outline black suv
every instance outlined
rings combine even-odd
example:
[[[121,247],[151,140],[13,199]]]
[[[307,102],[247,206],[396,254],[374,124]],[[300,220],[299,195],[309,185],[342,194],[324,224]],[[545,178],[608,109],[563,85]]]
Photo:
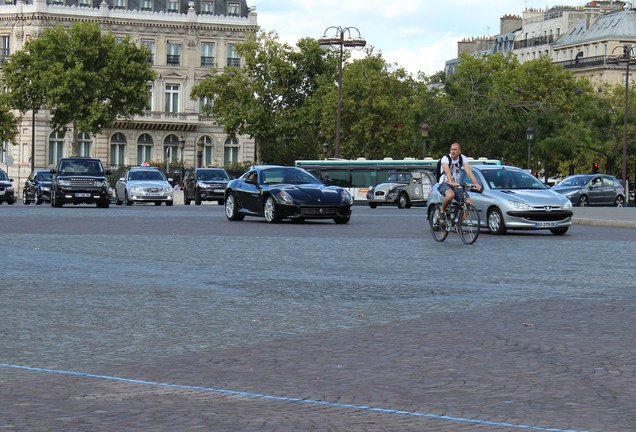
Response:
[[[42,204],[43,201],[50,201],[50,191],[51,181],[53,174],[48,170],[35,170],[30,174],[25,183],[22,195],[22,203],[27,205],[33,202],[38,205]]]
[[[2,202],[6,202],[11,205],[15,203],[15,196],[14,192],[13,179],[10,179],[4,171],[0,168],[0,205]]]
[[[94,203],[101,208],[108,208],[111,200],[108,180],[106,176],[111,174],[110,170],[104,170],[101,161],[97,159],[85,157],[70,157],[60,159],[55,169],[51,169],[53,176],[51,184],[51,205],[54,207],[60,207],[66,203],[79,204],[83,203],[90,204]]]
[[[188,206],[193,199],[196,205],[200,205],[204,201],[212,201],[216,200],[220,205],[224,204],[224,195],[225,189],[230,179],[224,168],[195,168],[187,173],[184,178],[183,184],[184,204]]]

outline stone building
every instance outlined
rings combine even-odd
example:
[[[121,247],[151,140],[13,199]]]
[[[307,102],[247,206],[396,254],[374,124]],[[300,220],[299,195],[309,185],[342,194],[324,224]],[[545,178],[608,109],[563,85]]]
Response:
[[[7,4],[0,5],[0,61],[20,49],[28,39],[42,34],[45,28],[60,25],[67,27],[79,22],[98,22],[104,30],[123,38],[127,36],[150,49],[157,79],[149,84],[151,109],[130,124],[121,121],[95,137],[78,130],[78,146],[72,146],[72,132],[63,135],[50,129],[48,111],[37,112],[34,119],[31,112],[24,113],[16,142],[3,144],[5,151],[0,153],[0,166],[7,169],[16,187],[21,187],[31,168],[47,168],[54,165],[60,157],[77,155],[101,158],[106,166],[138,165],[146,161],[183,161],[186,166],[222,165],[235,162],[255,161],[255,147],[253,139],[245,136],[232,137],[225,133],[222,127],[201,114],[201,107],[206,101],[190,100],[190,90],[203,78],[223,70],[227,66],[241,66],[242,62],[235,49],[236,44],[246,39],[247,35],[258,30],[256,12],[242,0],[6,0]]]

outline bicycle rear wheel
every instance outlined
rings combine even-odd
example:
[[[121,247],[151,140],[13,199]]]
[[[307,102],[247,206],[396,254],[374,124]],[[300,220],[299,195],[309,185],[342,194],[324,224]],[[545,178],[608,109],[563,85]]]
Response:
[[[480,223],[479,214],[476,208],[470,204],[466,204],[466,206],[459,211],[457,225],[458,223],[458,231],[461,239],[464,243],[469,245],[474,243],[477,239],[479,235],[479,227]]]
[[[441,205],[439,202],[436,206],[429,211],[429,222],[431,233],[435,241],[439,242],[443,242],[447,238],[448,234],[445,224],[439,224],[438,222],[441,211]]]

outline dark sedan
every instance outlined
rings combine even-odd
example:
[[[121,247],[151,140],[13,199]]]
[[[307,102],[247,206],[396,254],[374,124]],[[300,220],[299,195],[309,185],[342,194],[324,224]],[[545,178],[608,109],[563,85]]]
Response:
[[[574,204],[582,207],[590,205],[623,207],[625,203],[625,192],[623,187],[619,181],[613,176],[605,174],[580,174],[567,177],[561,182],[551,189],[564,195]]]
[[[290,219],[294,221],[302,221],[306,219],[333,219],[335,223],[342,224],[349,223],[353,199],[347,190],[340,187],[326,185],[305,170],[293,167],[263,165],[251,167],[248,171],[239,178],[230,181],[225,192],[225,211],[228,219],[234,221],[243,220],[245,216],[253,216],[264,217],[267,222],[274,223],[279,222],[283,219]]]
[[[39,206],[44,201],[50,202],[50,192],[51,182],[53,175],[48,168],[47,170],[35,170],[30,174],[25,183],[22,196],[22,202],[27,205],[33,202]]]

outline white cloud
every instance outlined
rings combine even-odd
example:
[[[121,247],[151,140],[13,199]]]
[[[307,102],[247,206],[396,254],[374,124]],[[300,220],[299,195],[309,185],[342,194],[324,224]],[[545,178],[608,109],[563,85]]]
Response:
[[[388,2],[382,0],[248,0],[248,5],[255,6],[260,27],[267,32],[273,30],[278,33],[281,41],[293,45],[302,37],[320,38],[329,26],[356,27],[367,42],[383,55],[388,62],[398,64],[414,74],[421,70],[428,75],[444,69],[445,62],[457,57],[457,42],[463,39],[498,34],[500,17],[506,14],[521,15],[527,3],[528,8],[547,8],[546,3],[531,4],[534,0],[523,2],[516,0],[447,0],[434,2],[429,0],[402,0],[398,2]],[[577,6],[586,2],[559,0],[555,4]]]

